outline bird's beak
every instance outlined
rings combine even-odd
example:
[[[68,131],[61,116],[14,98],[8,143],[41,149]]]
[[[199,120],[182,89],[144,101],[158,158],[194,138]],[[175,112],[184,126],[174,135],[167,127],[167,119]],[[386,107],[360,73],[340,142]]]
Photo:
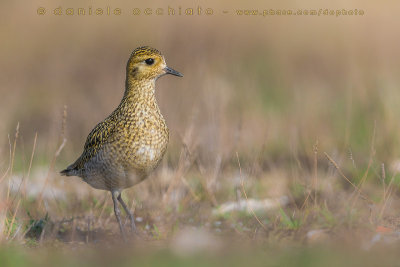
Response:
[[[166,74],[169,74],[174,75],[179,77],[183,77],[183,75],[179,72],[175,70],[168,67],[165,67],[164,70]]]

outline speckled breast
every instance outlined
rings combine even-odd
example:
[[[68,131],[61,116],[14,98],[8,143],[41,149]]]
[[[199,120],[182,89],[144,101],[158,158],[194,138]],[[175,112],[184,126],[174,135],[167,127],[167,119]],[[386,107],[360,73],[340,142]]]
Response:
[[[144,173],[148,173],[156,167],[162,158],[166,150],[169,137],[169,133],[164,119],[157,111],[156,113],[150,112],[140,112],[136,116],[129,121],[129,126],[124,128],[121,138],[125,140],[123,161],[127,169],[132,169],[136,171],[140,171]]]
[[[165,130],[157,129],[150,129],[148,134],[142,136],[138,136],[133,143],[129,145],[128,150],[126,154],[126,161],[130,163],[128,164],[135,169],[146,171],[150,171],[154,169],[158,164],[162,158],[166,150],[168,142],[168,130],[165,126]]]

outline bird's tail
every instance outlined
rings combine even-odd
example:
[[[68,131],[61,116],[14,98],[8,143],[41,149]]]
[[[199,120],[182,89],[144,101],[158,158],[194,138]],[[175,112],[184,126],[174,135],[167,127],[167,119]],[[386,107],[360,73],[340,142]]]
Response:
[[[71,168],[71,166],[70,166],[65,169],[61,171],[60,172],[61,175],[64,176],[76,176],[77,172],[76,174],[76,170],[75,168]]]
[[[80,173],[79,168],[77,162],[79,162],[80,158],[78,160],[68,166],[64,170],[60,171],[60,174],[63,176],[79,176]]]
[[[61,171],[60,170],[60,174],[64,176],[70,176],[71,174],[69,169],[65,169]]]

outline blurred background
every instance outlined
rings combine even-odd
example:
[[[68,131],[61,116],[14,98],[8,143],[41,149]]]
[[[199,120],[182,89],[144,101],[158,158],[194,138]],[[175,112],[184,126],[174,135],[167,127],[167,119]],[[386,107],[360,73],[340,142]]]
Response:
[[[162,240],[179,248],[182,242],[179,235],[189,225],[198,229],[181,236],[195,235],[202,230],[211,236],[203,242],[217,244],[214,238],[245,239],[250,243],[255,238],[262,244],[270,244],[320,242],[359,238],[355,247],[372,245],[370,239],[386,231],[392,234],[398,231],[399,182],[400,128],[400,60],[398,18],[399,3],[390,0],[385,4],[353,0],[330,3],[315,1],[258,1],[186,2],[172,0],[168,2],[76,1],[33,1],[29,2],[3,1],[1,5],[0,80],[0,171],[2,195],[3,240],[13,237],[21,243],[42,241],[68,243],[107,240],[117,233],[108,192],[93,190],[78,178],[62,178],[57,172],[79,157],[88,132],[118,105],[124,90],[126,63],[133,49],[143,45],[153,46],[163,53],[169,66],[184,74],[184,79],[168,76],[157,81],[157,100],[170,129],[170,144],[165,158],[152,178],[124,193],[139,218],[138,226],[149,240]],[[269,10],[324,10],[321,15],[258,15]],[[363,10],[363,15],[336,15],[336,10]],[[88,14],[90,10],[103,9],[104,15]],[[335,15],[324,15],[325,9],[334,10]],[[32,225],[39,224],[38,232],[31,233]],[[146,8],[152,8],[152,15],[144,15]],[[78,15],[78,8],[85,9],[85,15]],[[183,14],[192,7],[194,15]],[[155,14],[157,9],[163,9],[163,15]],[[117,8],[121,15],[112,15]],[[167,15],[172,8],[176,15]]]

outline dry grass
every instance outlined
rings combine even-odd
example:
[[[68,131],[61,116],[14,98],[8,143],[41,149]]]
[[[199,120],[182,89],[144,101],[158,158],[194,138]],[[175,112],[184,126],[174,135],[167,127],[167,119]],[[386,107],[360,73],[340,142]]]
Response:
[[[231,259],[253,257],[255,262],[271,255],[271,264],[291,264],[284,258],[314,260],[314,245],[321,245],[333,254],[323,253],[327,260],[335,258],[335,250],[351,249],[360,258],[353,263],[360,265],[369,259],[361,250],[385,252],[382,262],[390,262],[399,243],[399,181],[400,129],[399,52],[400,38],[391,19],[396,20],[397,2],[386,5],[353,1],[350,5],[367,10],[364,17],[339,18],[281,17],[258,18],[215,15],[211,17],[133,17],[128,14],[120,17],[72,17],[36,16],[37,3],[20,5],[12,2],[5,3],[0,15],[9,23],[0,25],[5,40],[0,43],[0,80],[2,96],[0,112],[0,239],[5,255],[23,255],[24,260],[39,263],[32,254],[45,255],[65,250],[72,254],[76,247],[96,256],[94,250],[119,244],[118,230],[113,213],[109,193],[92,189],[77,178],[61,178],[57,172],[78,156],[89,130],[112,111],[123,94],[125,63],[132,49],[143,44],[154,46],[164,52],[168,65],[186,75],[183,79],[163,78],[158,81],[157,99],[171,131],[171,140],[166,157],[152,177],[136,187],[125,191],[123,196],[135,212],[140,233],[129,246],[139,251],[161,253],[159,259],[174,262],[174,256],[161,252],[165,247],[174,255],[190,247],[196,248],[188,254],[205,250],[209,255],[241,252]],[[242,4],[225,2],[213,8],[246,8]],[[293,2],[288,6],[296,8],[321,7],[317,2],[301,5]],[[221,214],[214,212],[222,207],[233,207],[234,211]],[[115,6],[128,11],[133,6],[115,2]],[[39,3],[48,8],[58,7],[52,1]],[[284,6],[277,2],[267,4],[277,8]],[[145,262],[147,258],[139,253],[135,256]],[[75,1],[70,7],[86,6]],[[259,4],[249,4],[247,8],[257,8]],[[166,6],[160,2],[152,7]],[[180,6],[176,1],[169,6]],[[160,264],[155,260],[148,265]]]

